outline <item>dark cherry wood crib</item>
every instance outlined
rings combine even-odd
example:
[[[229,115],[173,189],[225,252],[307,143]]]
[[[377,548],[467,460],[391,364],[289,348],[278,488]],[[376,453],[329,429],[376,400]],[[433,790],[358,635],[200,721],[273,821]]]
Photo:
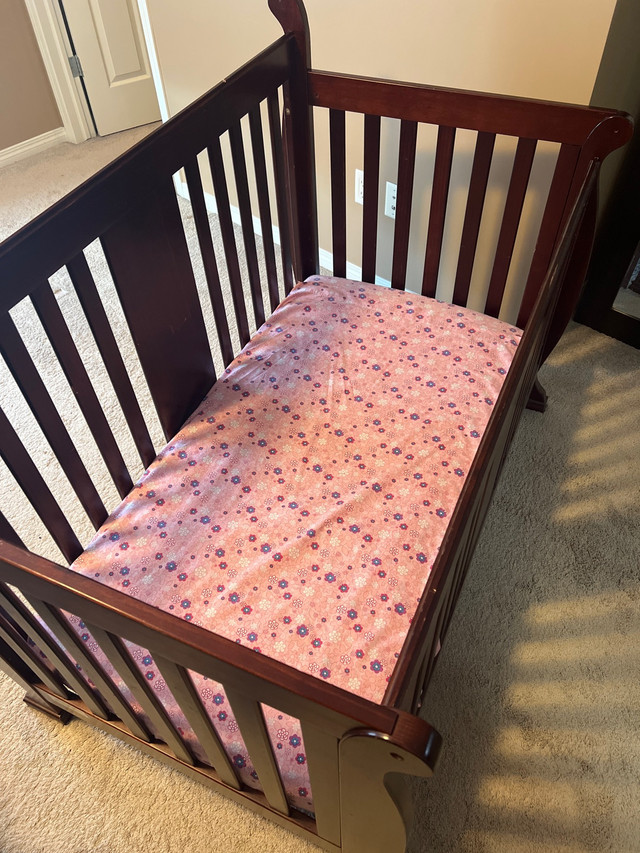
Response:
[[[93,528],[98,530],[161,448],[149,422],[156,414],[164,439],[170,442],[216,381],[292,288],[330,262],[333,276],[382,283],[422,298],[448,293],[450,302],[497,318],[502,313],[523,332],[380,704],[175,616],[37,553],[39,533],[11,520],[14,490],[22,491],[67,565],[78,558],[87,542],[21,431],[21,419],[9,402],[0,413],[0,453],[5,467],[0,519],[0,667],[25,689],[25,702],[63,721],[78,717],[128,742],[330,851],[403,851],[408,820],[402,774],[431,775],[441,747],[441,736],[417,714],[450,621],[504,459],[525,404],[543,411],[546,397],[535,376],[571,317],[586,267],[595,224],[598,167],[605,156],[630,138],[630,121],[618,112],[328,73],[310,69],[309,31],[301,0],[269,0],[285,34],[257,57],[0,246],[0,351],[21,401],[42,430],[42,444]],[[266,705],[300,722],[313,806],[305,811],[291,807],[264,717]],[[206,710],[190,671],[222,684],[260,784],[246,786]],[[68,417],[32,355],[21,312],[36,318],[82,417]],[[200,746],[197,752],[154,693],[124,641],[148,650]],[[348,227],[356,209],[347,202],[351,180],[348,137],[355,127],[360,136],[363,191],[361,251],[355,252]],[[90,368],[58,302],[60,270],[100,356]],[[451,225],[451,198],[459,138],[473,136],[464,209],[458,230]],[[511,143],[500,205],[488,205],[498,141]],[[98,386],[104,380],[139,460],[127,458]],[[473,284],[483,230],[492,214],[495,222],[487,274],[478,291]],[[98,449],[112,486],[103,489],[79,447],[81,430]],[[395,223],[383,222],[381,186],[388,176],[398,184]],[[545,189],[532,177],[540,151],[551,167]],[[93,650],[72,629],[67,613],[92,632]],[[144,376],[144,389],[130,376],[129,359],[133,351]],[[516,271],[515,256],[526,229],[530,253]],[[318,219],[331,241],[331,257],[319,250]],[[106,286],[111,286],[125,325],[107,307]],[[455,255],[450,286],[442,280],[445,253]],[[325,152],[330,178],[324,179],[315,153]],[[215,250],[212,228],[218,229],[221,249]],[[194,233],[186,234],[185,209]],[[433,131],[431,148],[422,133]],[[127,686],[120,690],[111,671]]]

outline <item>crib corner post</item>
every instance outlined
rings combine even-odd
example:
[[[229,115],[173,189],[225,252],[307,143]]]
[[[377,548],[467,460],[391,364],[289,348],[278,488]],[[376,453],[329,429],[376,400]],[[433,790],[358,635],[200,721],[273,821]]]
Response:
[[[308,19],[304,3],[300,0],[268,0],[269,8],[282,27],[285,33],[291,33],[295,36],[301,55],[304,59],[306,67],[310,67],[310,33]]]
[[[407,776],[429,777],[433,773],[441,745],[440,734],[423,721],[408,714],[402,714],[400,730],[391,735],[364,729],[353,730],[343,737],[340,743],[341,832],[343,853],[404,853],[412,815],[411,793],[408,784]]]
[[[575,238],[574,245],[563,276],[562,286],[554,313],[551,319],[540,357],[540,365],[544,364],[546,360],[559,341],[574,313],[583,287],[588,268],[595,236],[598,206],[598,188],[596,183],[589,197],[587,206]],[[596,167],[599,171],[599,162]]]
[[[309,24],[303,0],[269,0],[269,7],[285,32],[294,37],[290,56],[291,74],[285,93],[284,135],[290,226],[293,242],[292,248],[294,275],[300,281],[319,272],[319,261],[315,158],[315,142],[313,112],[308,85],[308,73],[311,68],[311,54]]]

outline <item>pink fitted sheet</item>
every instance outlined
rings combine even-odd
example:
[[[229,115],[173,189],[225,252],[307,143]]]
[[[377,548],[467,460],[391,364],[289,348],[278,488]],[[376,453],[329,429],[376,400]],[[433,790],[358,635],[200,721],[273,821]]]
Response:
[[[187,423],[161,453],[71,568],[193,623],[373,701],[381,701],[454,508],[522,332],[490,317],[410,293],[332,278],[318,277],[297,285],[222,376]],[[272,708],[264,711],[290,804],[310,812],[313,807],[300,724]],[[194,673],[194,684],[245,784],[260,786],[221,686]],[[129,644],[130,652],[198,757],[205,757],[146,651]],[[99,650],[81,622],[71,617],[81,637],[97,655]]]

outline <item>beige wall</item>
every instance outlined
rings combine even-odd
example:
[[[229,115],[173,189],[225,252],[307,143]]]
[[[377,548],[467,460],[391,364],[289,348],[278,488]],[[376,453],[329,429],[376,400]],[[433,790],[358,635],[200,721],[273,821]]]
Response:
[[[146,0],[170,115],[174,114],[253,56],[281,34],[281,30],[268,9],[266,0],[192,0],[180,4],[173,0]]]
[[[616,0],[406,0],[307,0],[306,4],[311,27],[313,66],[346,72],[418,81],[433,84],[576,102],[589,101]],[[176,111],[256,53],[280,32],[264,0],[193,0],[187,3],[147,0],[171,112]]]
[[[416,0],[306,0],[311,30],[313,64],[316,68],[546,99],[583,103],[589,102],[616,0]],[[177,9],[165,0],[147,0],[170,113],[177,111],[281,34],[264,0],[193,0]],[[461,131],[457,137],[438,296],[450,299],[476,134]],[[482,228],[471,289],[482,306],[515,148],[514,140],[502,138],[496,147],[485,206],[495,212],[495,225]],[[551,176],[556,148],[540,146],[532,181],[538,193],[522,219],[529,224],[529,235],[519,238],[512,267],[513,297],[516,301],[540,216],[543,191]],[[362,208],[353,202],[353,169],[362,167],[362,135],[356,119],[354,138],[347,151],[348,259],[360,265]],[[426,177],[416,179],[414,198],[420,212],[415,218],[415,238],[426,233],[435,133],[421,127],[418,143]],[[329,203],[328,160],[324,118],[316,120],[321,247],[331,250],[331,240],[322,211]],[[393,221],[382,216],[379,227],[379,276],[389,279]],[[395,182],[397,161],[391,150],[398,129],[391,124],[383,128],[382,180]],[[408,279],[420,283],[423,254],[411,237]]]
[[[0,150],[4,149],[54,129],[61,127],[62,123],[44,67],[29,18],[23,0],[0,0]]]

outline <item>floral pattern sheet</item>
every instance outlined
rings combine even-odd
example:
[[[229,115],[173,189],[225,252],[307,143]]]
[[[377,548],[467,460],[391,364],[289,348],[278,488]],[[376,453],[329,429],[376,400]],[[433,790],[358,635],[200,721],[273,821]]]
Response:
[[[374,702],[381,702],[449,521],[520,338],[520,330],[481,314],[407,292],[333,278],[316,277],[297,285],[220,378],[200,406],[105,523],[72,568],[135,597]],[[271,708],[263,711],[291,806],[312,812],[313,804],[299,722]],[[260,785],[221,685],[193,672],[194,685],[242,780],[253,788]],[[146,650],[128,643],[129,650],[195,753],[204,759],[197,740]],[[141,711],[78,618],[70,617],[77,631],[110,672],[135,709]]]

